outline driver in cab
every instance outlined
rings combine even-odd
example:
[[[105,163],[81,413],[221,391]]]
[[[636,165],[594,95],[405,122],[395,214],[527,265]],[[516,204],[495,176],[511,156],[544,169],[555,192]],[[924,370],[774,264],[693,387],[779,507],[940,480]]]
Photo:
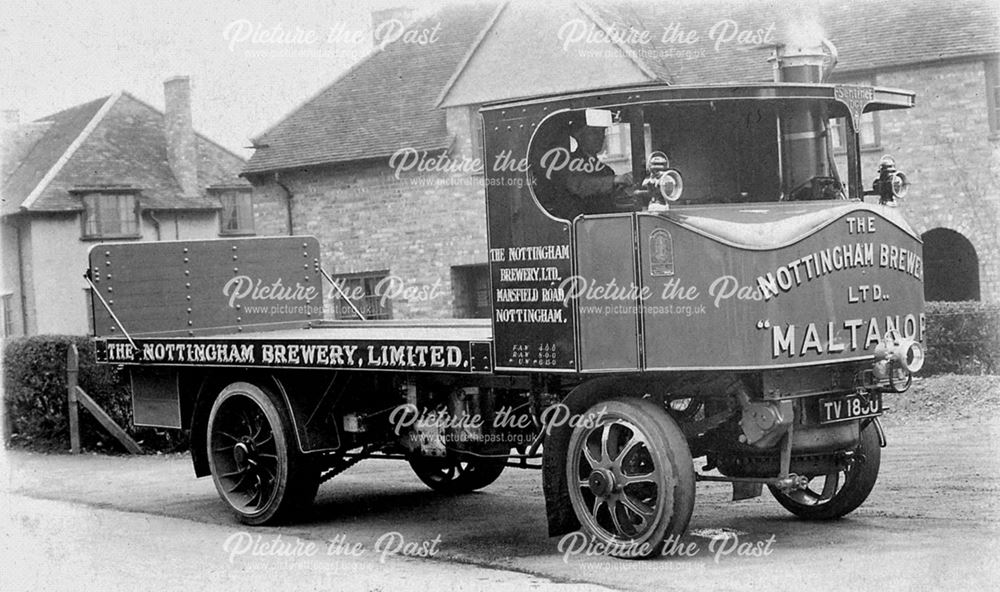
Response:
[[[615,198],[621,190],[632,185],[633,180],[631,173],[616,175],[613,169],[599,159],[597,155],[604,149],[606,131],[605,127],[586,125],[583,121],[571,126],[570,134],[576,140],[577,148],[570,155],[570,162],[564,178],[565,187],[570,194],[580,200],[585,213],[604,213],[616,211]]]

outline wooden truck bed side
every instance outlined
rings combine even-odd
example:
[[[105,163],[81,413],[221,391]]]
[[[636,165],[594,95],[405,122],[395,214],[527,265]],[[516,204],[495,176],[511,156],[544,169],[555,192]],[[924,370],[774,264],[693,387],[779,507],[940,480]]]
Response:
[[[491,328],[488,319],[463,320],[447,319],[411,321],[324,321],[307,324],[300,328],[255,332],[232,332],[182,337],[147,335],[134,338],[135,347],[125,338],[104,338],[97,341],[97,357],[100,362],[128,365],[311,369],[338,369],[462,373],[490,373],[493,368],[491,352]]]

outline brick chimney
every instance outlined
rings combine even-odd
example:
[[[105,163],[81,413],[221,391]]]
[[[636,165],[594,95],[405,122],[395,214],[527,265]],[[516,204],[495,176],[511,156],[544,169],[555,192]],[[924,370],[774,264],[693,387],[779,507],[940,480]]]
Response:
[[[184,195],[192,197],[199,195],[197,145],[192,123],[191,108],[191,88],[189,76],[175,76],[164,81],[165,106],[165,129],[168,163]]]

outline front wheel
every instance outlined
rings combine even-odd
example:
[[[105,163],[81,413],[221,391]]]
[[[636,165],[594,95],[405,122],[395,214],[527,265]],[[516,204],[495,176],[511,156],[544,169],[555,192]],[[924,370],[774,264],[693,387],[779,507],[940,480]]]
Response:
[[[569,495],[574,512],[585,532],[604,545],[612,555],[637,558],[647,557],[657,552],[667,536],[680,536],[686,529],[693,510],[695,481],[692,459],[686,440],[676,423],[666,411],[649,400],[617,399],[597,404],[590,408],[570,437],[566,467]]]
[[[855,450],[852,460],[846,469],[824,475],[811,476],[807,488],[788,491],[769,486],[771,493],[782,506],[794,515],[810,520],[830,520],[839,518],[855,510],[867,499],[875,484],[879,472],[881,448],[876,426],[873,421],[862,431],[859,444]]]
[[[220,496],[230,507],[241,522],[250,525],[260,525],[282,521],[311,505],[319,484],[319,471],[295,446],[293,429],[282,401],[275,395],[247,382],[236,382],[226,387],[214,401],[208,420],[208,455],[212,478]]]

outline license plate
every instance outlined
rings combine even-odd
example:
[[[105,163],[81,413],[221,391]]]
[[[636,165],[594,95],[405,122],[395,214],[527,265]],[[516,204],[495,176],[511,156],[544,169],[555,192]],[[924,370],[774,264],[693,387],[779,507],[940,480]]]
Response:
[[[819,420],[821,424],[838,422],[881,415],[883,410],[881,393],[874,392],[865,394],[852,394],[833,397],[827,397],[819,399]]]

